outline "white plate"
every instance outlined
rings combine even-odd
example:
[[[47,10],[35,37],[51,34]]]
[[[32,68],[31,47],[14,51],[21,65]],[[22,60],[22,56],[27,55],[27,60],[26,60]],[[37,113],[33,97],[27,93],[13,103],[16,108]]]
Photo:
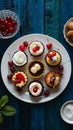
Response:
[[[66,50],[61,43],[56,40],[53,38],[46,35],[38,34],[29,34],[31,35],[27,35],[22,37],[18,39],[10,45],[4,54],[2,59],[1,66],[1,73],[3,81],[5,85],[9,92],[17,98],[25,102],[32,103],[41,103],[49,101],[55,98],[63,92],[67,85],[70,79],[71,73],[71,61],[69,56]],[[31,41],[35,41],[36,40],[40,41],[44,44],[45,48],[44,56],[38,57],[40,58],[44,61],[45,67],[45,73],[42,79],[40,79],[46,89],[47,87],[44,80],[45,76],[45,74],[54,68],[55,69],[54,67],[48,67],[46,63],[45,62],[45,56],[48,51],[47,47],[46,46],[47,43],[52,43],[53,47],[53,49],[54,49],[60,52],[60,53],[62,57],[62,63],[61,63],[64,67],[64,74],[61,81],[60,86],[54,89],[50,89],[49,92],[50,90],[50,95],[46,97],[43,95],[39,97],[41,98],[31,98],[30,94],[29,96],[28,88],[28,84],[27,84],[24,88],[23,92],[20,93],[16,90],[14,85],[7,80],[7,76],[9,73],[8,65],[8,61],[12,59],[9,58],[13,55],[14,52],[18,50],[20,44],[21,45],[24,41],[28,41],[29,44]],[[28,61],[29,63],[32,59],[32,55],[31,57],[28,51],[28,48],[25,52],[27,53],[28,57]],[[28,76],[27,70],[27,65],[25,68],[25,72],[27,73],[28,77],[29,75]],[[28,83],[32,80],[30,78],[30,76],[29,79]]]

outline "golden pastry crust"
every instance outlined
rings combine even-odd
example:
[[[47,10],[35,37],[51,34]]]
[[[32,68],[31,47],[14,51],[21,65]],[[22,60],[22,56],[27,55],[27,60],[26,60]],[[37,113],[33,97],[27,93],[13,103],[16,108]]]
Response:
[[[62,60],[61,55],[58,51],[54,50],[53,50],[49,52],[48,52],[45,58],[45,60],[48,65],[53,67],[59,65],[61,62],[61,58]],[[54,52],[57,54],[51,58],[50,59],[49,54],[52,54]]]
[[[60,75],[57,73],[53,71],[51,71],[47,73],[45,79],[46,84],[48,87],[55,88],[58,86],[59,86],[61,79]]]
[[[70,22],[67,22],[66,28],[69,30],[72,30],[73,28],[73,21],[68,21]]]

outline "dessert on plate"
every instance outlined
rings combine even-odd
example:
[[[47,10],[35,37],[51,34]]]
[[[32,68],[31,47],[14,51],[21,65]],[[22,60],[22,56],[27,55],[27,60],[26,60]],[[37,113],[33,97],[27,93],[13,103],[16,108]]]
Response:
[[[41,82],[39,81],[32,81],[31,83],[30,81],[29,88],[29,92],[32,96],[37,97],[41,95],[43,91],[43,86]]]
[[[13,55],[12,60],[15,65],[20,67],[26,64],[28,59],[27,55],[25,55],[27,54],[23,52],[19,50],[20,51],[16,51]]]
[[[32,56],[41,56],[44,52],[44,48],[45,50],[43,43],[42,43],[39,41],[34,41],[30,43],[29,47],[29,51]]]
[[[12,77],[12,80],[16,87],[17,87],[21,88],[25,86],[27,82],[27,76],[24,72],[20,71],[19,71],[15,73],[14,73]]]
[[[53,88],[57,88],[55,87],[59,86],[61,79],[60,75],[54,71],[51,71],[47,73],[45,78],[45,82],[48,87]]]
[[[42,61],[40,60],[32,60],[28,65],[28,72],[32,79],[33,78],[40,78],[44,73],[45,67]]]
[[[48,65],[53,67],[59,65],[61,62],[61,55],[58,51],[54,50],[52,50],[48,52],[45,58],[45,60]]]

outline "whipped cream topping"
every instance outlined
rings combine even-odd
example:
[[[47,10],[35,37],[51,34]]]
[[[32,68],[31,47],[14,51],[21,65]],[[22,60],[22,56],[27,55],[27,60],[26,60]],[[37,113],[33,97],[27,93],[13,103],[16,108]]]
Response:
[[[31,54],[36,56],[41,54],[42,53],[43,53],[44,48],[41,42],[37,41],[33,42],[30,44],[30,52]],[[34,53],[33,48],[37,47],[38,45],[39,49],[35,52]]]
[[[12,59],[14,64],[18,66],[21,66],[27,63],[27,57],[25,53],[21,51],[17,51],[13,56]]]
[[[40,95],[40,94],[42,91],[42,85],[40,83],[36,82],[32,82],[29,87],[29,89],[30,93],[34,96],[36,96]],[[35,93],[33,90],[37,85],[38,89]]]
[[[41,66],[37,63],[33,66],[32,66],[30,70],[31,70],[31,72],[35,74],[36,73],[41,69]]]

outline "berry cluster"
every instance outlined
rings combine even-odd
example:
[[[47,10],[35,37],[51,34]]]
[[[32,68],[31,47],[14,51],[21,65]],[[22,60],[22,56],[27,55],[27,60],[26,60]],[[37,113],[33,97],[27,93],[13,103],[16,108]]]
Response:
[[[24,41],[23,44],[22,43],[19,47],[19,50],[24,51],[25,51],[25,50],[28,46],[28,42],[26,41]]]
[[[13,72],[14,74],[16,70],[14,66],[12,61],[8,61],[8,65],[11,72],[11,74],[7,75],[8,80],[11,80],[13,75]]]
[[[0,33],[4,36],[10,35],[11,34],[15,32],[16,30],[17,21],[13,19],[9,16],[5,18],[0,18]]]

